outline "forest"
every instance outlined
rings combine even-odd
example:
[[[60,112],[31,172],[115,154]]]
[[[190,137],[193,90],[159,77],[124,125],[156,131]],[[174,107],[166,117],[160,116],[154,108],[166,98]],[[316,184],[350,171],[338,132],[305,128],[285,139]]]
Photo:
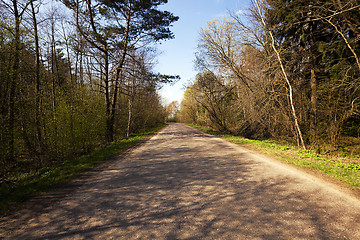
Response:
[[[252,139],[273,139],[292,142],[305,149],[311,148],[323,153],[325,145],[335,148],[346,138],[349,144],[359,142],[360,128],[360,5],[358,0],[252,0],[250,8],[246,11],[232,12],[227,16],[214,19],[200,32],[195,64],[198,72],[196,79],[188,85],[180,107],[181,111],[176,115],[177,121],[210,127],[216,130],[246,137]]]
[[[320,153],[328,150],[325,146],[337,148],[344,139],[350,144],[360,143],[360,3],[356,0],[252,0],[249,10],[230,10],[228,15],[211,20],[200,32],[195,64],[198,74],[187,87],[180,107],[174,102],[164,108],[157,92],[160,85],[177,81],[179,77],[154,72],[157,54],[156,44],[174,37],[170,28],[179,18],[168,11],[158,10],[160,5],[166,4],[168,0],[95,0],[72,0],[52,1],[30,0],[0,0],[0,138],[0,183],[9,178],[59,164],[140,132],[156,127],[165,122],[168,117],[181,122],[210,127],[219,131],[254,139],[272,139],[289,141],[305,149],[314,149]]]
[[[178,76],[170,76],[155,72],[153,68],[157,54],[155,44],[174,37],[170,29],[172,24],[177,21],[178,17],[169,12],[159,10],[158,6],[165,4],[166,0],[153,1],[149,0],[138,1],[118,0],[111,1],[77,0],[49,1],[33,0],[0,0],[0,142],[0,183],[11,177],[16,180],[16,174],[26,174],[45,167],[49,167],[89,152],[135,133],[159,126],[165,122],[166,112],[156,91],[160,85],[178,80]]]

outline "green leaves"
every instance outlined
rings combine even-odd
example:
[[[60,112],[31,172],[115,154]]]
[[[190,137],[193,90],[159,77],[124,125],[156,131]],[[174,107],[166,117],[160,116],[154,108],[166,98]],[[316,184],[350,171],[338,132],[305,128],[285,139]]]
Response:
[[[163,125],[139,134],[135,134],[132,136],[113,143],[98,150],[72,160],[65,161],[60,165],[53,167],[45,167],[39,170],[35,173],[26,175],[23,179],[8,186],[4,184],[0,185],[0,215],[6,212],[12,205],[21,203],[28,198],[42,191],[46,191],[75,177],[81,173],[94,167],[98,164],[118,155],[130,147],[133,146],[163,127],[164,125]]]
[[[99,12],[110,22],[114,21],[117,23],[117,27],[124,28],[125,21],[118,21],[115,19],[127,19],[131,21],[130,26],[130,39],[135,40],[141,37],[148,36],[154,41],[164,40],[173,38],[174,36],[169,28],[173,22],[177,21],[178,17],[167,11],[162,11],[156,8],[157,6],[165,3],[168,1],[158,0],[157,1],[151,0],[144,0],[140,1],[134,0],[100,0],[101,5],[99,8]],[[112,10],[116,15],[111,16],[107,13]]]
[[[360,171],[360,165],[354,164],[348,164],[340,162],[336,164],[336,166],[350,171],[354,171],[355,172]]]

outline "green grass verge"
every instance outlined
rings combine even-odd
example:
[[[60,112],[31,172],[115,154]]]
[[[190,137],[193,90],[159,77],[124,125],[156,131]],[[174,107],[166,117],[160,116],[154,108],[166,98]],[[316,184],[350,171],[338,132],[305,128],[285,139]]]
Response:
[[[35,173],[31,174],[28,174],[14,184],[8,186],[4,185],[0,187],[0,215],[6,214],[12,206],[14,206],[22,202],[40,192],[46,191],[65,183],[82,173],[115,156],[120,154],[130,147],[138,143],[154,133],[164,127],[165,125],[159,127],[139,134],[135,134],[129,137],[113,143],[91,153],[77,158],[70,161],[66,160],[62,164],[55,167],[46,167],[41,169]]]
[[[312,150],[304,150],[288,142],[283,142],[272,140],[254,140],[248,139],[238,136],[234,136],[230,134],[225,134],[208,128],[192,125],[188,125],[214,135],[224,138],[231,142],[240,144],[249,145],[265,153],[269,154],[286,163],[305,168],[314,169],[321,172],[326,175],[344,182],[353,187],[360,188],[360,157],[343,156],[341,153],[337,154],[332,153],[327,155],[323,154],[319,154]]]

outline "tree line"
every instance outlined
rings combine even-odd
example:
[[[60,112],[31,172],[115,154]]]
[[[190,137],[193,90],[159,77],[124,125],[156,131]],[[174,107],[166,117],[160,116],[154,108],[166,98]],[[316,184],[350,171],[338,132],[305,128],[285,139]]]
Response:
[[[162,11],[158,7],[166,3],[166,0],[115,0],[111,1],[99,0],[69,0],[44,2],[40,0],[0,0],[0,88],[0,180],[5,179],[7,174],[26,170],[33,171],[91,151],[99,147],[135,133],[157,126],[165,121],[166,112],[156,91],[161,84],[176,80],[178,76],[169,76],[154,72],[153,68],[156,56],[156,43],[174,37],[170,29],[173,22],[177,21],[178,17],[167,11]]]
[[[179,121],[209,126],[222,131],[230,132],[252,138],[272,138],[296,142],[304,148],[308,146],[319,148],[324,144],[336,145],[342,135],[360,137],[360,66],[359,62],[360,48],[360,3],[356,0],[252,0],[250,9],[244,11],[234,12],[225,17],[218,18],[208,23],[207,27],[201,30],[195,64],[199,72],[193,82],[187,87],[181,106],[181,113],[177,115]]]

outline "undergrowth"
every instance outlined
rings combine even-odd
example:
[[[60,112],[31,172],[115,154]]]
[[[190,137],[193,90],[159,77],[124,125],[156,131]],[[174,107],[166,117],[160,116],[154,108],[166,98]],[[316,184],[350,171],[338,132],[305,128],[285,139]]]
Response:
[[[45,167],[34,173],[23,174],[16,182],[6,183],[1,183],[0,188],[0,214],[2,215],[7,213],[10,208],[36,194],[51,189],[68,181],[74,178],[83,172],[88,170],[109,159],[123,152],[130,147],[133,146],[160,129],[165,126],[164,125],[146,132],[130,136],[129,138],[125,138],[104,147],[100,149],[72,160],[65,160],[60,165],[53,167]]]

